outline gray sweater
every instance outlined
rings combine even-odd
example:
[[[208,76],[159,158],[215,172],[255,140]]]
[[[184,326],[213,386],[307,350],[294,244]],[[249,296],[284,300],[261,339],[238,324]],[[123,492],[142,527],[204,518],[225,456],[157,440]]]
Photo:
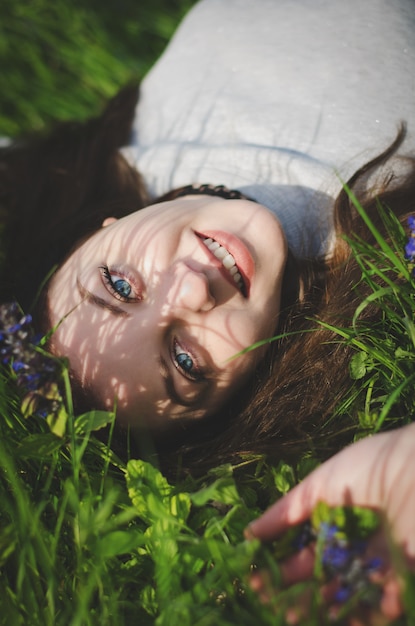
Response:
[[[333,199],[346,179],[358,168],[389,145],[394,140],[400,120],[406,120],[409,131],[404,150],[415,154],[415,0],[230,0],[201,0],[187,15],[164,53],[143,82],[134,127],[132,145],[123,151],[143,175],[154,196],[189,183],[223,184],[244,192],[271,209],[282,222],[290,245],[297,254],[315,254],[325,250],[330,232]]]

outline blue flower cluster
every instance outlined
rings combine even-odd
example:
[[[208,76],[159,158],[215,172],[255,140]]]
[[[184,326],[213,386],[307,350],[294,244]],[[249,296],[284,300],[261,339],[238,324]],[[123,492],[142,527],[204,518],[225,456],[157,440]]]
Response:
[[[340,530],[336,524],[328,522],[321,522],[316,530],[309,520],[302,525],[292,543],[294,550],[299,551],[314,542],[317,547],[317,557],[322,567],[322,571],[326,582],[335,580],[338,584],[334,599],[337,604],[343,604],[359,593],[359,600],[371,603],[377,603],[379,599],[379,592],[370,581],[370,574],[378,570],[382,564],[379,558],[365,559],[365,553],[367,546],[367,541],[358,538],[352,539],[346,536],[345,532]]]
[[[408,219],[408,224],[410,231],[410,235],[407,243],[405,247],[405,256],[407,260],[411,263],[415,263],[415,217],[411,216]]]
[[[369,581],[370,574],[379,569],[382,565],[380,558],[365,559],[365,553],[367,545],[366,540],[346,538],[336,525],[323,522],[320,526],[318,534],[318,541],[322,548],[321,559],[324,571],[328,580],[336,579],[339,585],[334,599],[338,603],[344,603],[358,593],[365,599],[369,590],[373,592],[373,587]]]
[[[46,418],[50,415],[57,415],[62,405],[62,398],[58,389],[58,382],[60,378],[60,368],[58,363],[49,356],[37,348],[40,338],[36,335],[32,325],[32,319],[30,315],[23,315],[17,303],[0,304],[0,363],[12,373],[19,393],[23,399],[22,405],[26,416],[33,414]]]

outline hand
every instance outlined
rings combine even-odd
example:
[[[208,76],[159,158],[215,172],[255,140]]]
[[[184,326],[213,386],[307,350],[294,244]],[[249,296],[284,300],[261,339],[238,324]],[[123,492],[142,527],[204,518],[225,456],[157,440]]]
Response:
[[[275,504],[262,516],[250,524],[246,534],[265,541],[274,539],[289,528],[308,519],[318,502],[323,501],[332,506],[359,506],[371,508],[380,512],[383,521],[382,531],[373,543],[372,550],[384,551],[389,544],[388,537],[392,538],[394,545],[400,547],[409,567],[415,568],[415,423],[397,430],[372,436],[348,447],[323,464],[290,492]],[[314,552],[306,549],[283,563],[281,570],[286,585],[311,577],[313,570]],[[399,581],[393,570],[385,571],[381,611],[391,620],[401,613]]]

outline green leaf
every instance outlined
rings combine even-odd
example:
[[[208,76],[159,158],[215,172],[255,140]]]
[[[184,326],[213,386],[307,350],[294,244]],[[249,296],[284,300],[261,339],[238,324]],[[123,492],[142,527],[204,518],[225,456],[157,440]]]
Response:
[[[304,479],[307,476],[315,469],[321,464],[316,458],[310,457],[305,457],[300,460],[297,466],[297,476],[299,481]]]
[[[64,437],[66,431],[66,427],[68,419],[68,415],[64,406],[62,405],[59,410],[57,414],[49,414],[46,419],[50,429],[53,434],[60,438]]]
[[[402,359],[415,360],[415,352],[406,350],[401,347],[397,347],[395,351],[395,355],[396,359]]]
[[[363,539],[373,534],[379,526],[380,521],[377,513],[370,509],[362,507],[351,507],[348,523],[349,525],[353,525],[356,533]]]
[[[62,447],[63,443],[62,439],[51,433],[52,434],[36,434],[25,437],[20,443],[16,451],[17,454],[22,457],[35,458],[43,458],[52,456],[54,453]]]
[[[2,528],[0,536],[0,564],[2,567],[9,557],[14,551],[17,548],[18,544],[16,529],[14,524],[10,524]]]
[[[187,519],[189,515],[191,508],[191,499],[188,493],[179,493],[171,497],[170,504],[170,512],[175,519],[179,520],[184,523]]]
[[[405,316],[403,321],[406,328],[409,336],[412,342],[413,346],[415,346],[415,326],[412,320]]]
[[[341,507],[343,506],[331,507],[324,502],[319,502],[312,512],[311,519],[313,528],[318,531],[322,523],[333,524],[338,528],[338,534],[344,534],[350,539],[358,538],[365,539],[376,531],[379,525],[379,518],[378,514],[369,508],[354,506]]]
[[[76,434],[81,435],[89,433],[93,431],[97,431],[111,423],[115,418],[114,412],[94,410],[81,415],[75,419],[74,425]]]
[[[404,606],[405,610],[404,615],[406,616],[407,624],[415,624],[415,573],[411,572],[412,573],[408,572],[405,578],[406,578],[404,587],[403,596]]]
[[[229,476],[230,477],[219,478],[211,484],[190,495],[191,501],[197,506],[203,506],[209,502],[215,501],[227,505],[232,505],[240,503],[241,499],[238,492],[233,478]]]
[[[329,505],[322,501],[317,504],[313,510],[311,517],[311,521],[313,528],[317,530],[323,522],[329,523],[331,520],[330,513],[330,509]]]
[[[353,380],[359,380],[363,378],[366,374],[373,366],[371,360],[369,356],[366,352],[360,351],[352,356],[349,367],[350,375]]]
[[[159,470],[147,462],[139,460],[130,460],[127,466],[127,474],[126,478],[129,495],[134,506],[137,510],[142,519],[149,523],[154,523],[160,519],[169,519],[171,524],[173,519],[184,523],[189,515],[191,505],[190,496],[186,493],[175,493],[166,479]]]
[[[364,429],[373,428],[376,424],[379,416],[378,412],[374,411],[371,412],[367,411],[358,411],[359,425]]]
[[[103,536],[100,541],[100,545],[99,549],[100,553],[103,557],[113,557],[129,553],[139,547],[145,544],[144,534],[135,530],[124,531],[118,530],[109,533]]]
[[[282,494],[286,494],[296,483],[295,475],[292,466],[284,462],[280,462],[278,466],[274,471],[274,477],[275,485],[278,491]]]

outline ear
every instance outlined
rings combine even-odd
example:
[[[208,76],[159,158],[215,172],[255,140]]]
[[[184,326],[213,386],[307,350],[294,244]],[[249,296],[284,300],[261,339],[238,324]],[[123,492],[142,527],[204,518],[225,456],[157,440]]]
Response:
[[[117,220],[117,218],[113,217],[108,217],[102,222],[102,226],[103,228],[108,226],[116,222]]]

